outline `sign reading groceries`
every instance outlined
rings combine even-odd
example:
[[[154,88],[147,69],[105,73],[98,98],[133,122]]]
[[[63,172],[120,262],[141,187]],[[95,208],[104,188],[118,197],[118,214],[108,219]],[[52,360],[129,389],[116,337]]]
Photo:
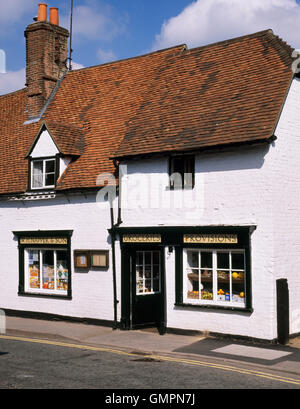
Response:
[[[209,244],[237,244],[238,242],[238,236],[235,234],[185,234],[183,239],[184,243]]]

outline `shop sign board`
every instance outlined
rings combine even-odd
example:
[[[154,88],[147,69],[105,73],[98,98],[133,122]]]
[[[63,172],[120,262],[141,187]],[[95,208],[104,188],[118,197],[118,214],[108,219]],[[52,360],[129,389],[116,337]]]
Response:
[[[57,237],[59,238],[51,237],[44,238],[42,237],[24,237],[20,239],[20,244],[25,244],[27,245],[34,244],[34,245],[38,244],[45,245],[43,244],[50,245],[67,245],[68,243],[68,239],[64,237]]]
[[[183,239],[184,243],[201,244],[237,244],[238,242],[238,235],[234,234],[184,234]]]
[[[124,235],[122,239],[123,243],[161,243],[161,235],[159,234],[126,234],[128,235]]]

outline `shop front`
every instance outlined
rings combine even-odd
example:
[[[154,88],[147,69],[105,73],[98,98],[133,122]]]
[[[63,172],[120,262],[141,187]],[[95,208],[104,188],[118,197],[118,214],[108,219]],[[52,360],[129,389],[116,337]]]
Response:
[[[132,329],[144,326],[157,326],[162,334],[168,326],[168,309],[172,308],[172,313],[178,309],[186,311],[187,316],[191,310],[203,309],[226,310],[252,313],[251,276],[251,235],[255,227],[251,226],[169,226],[159,227],[117,227],[112,231],[120,237],[121,253],[121,324],[123,329]],[[171,256],[174,261],[166,267],[166,257]],[[175,300],[171,308],[169,302],[171,298]]]

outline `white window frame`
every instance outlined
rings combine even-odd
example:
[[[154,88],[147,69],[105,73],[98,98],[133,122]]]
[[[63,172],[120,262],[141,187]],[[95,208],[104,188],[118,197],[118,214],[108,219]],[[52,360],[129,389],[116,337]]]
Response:
[[[36,190],[48,188],[53,188],[55,187],[55,183],[52,185],[46,185],[46,162],[53,161],[54,161],[54,172],[51,172],[51,174],[54,173],[54,178],[55,180],[56,166],[56,158],[54,157],[53,157],[45,159],[41,158],[32,159],[31,162],[31,182],[30,180],[32,190]],[[42,186],[38,187],[34,187],[33,184],[33,177],[34,175],[33,170],[33,166],[35,162],[42,162],[43,164],[43,169],[42,173],[43,181]]]
[[[39,294],[56,295],[65,296],[68,294],[68,290],[57,290],[57,251],[65,251],[67,255],[67,249],[57,248],[33,248],[29,247],[24,249],[24,279],[25,293]],[[43,283],[42,276],[42,269],[43,263],[42,252],[45,251],[54,251],[54,281],[55,285],[54,289],[49,290],[42,287]],[[30,288],[29,277],[30,276],[29,269],[29,251],[39,251],[39,261],[40,283],[40,288]],[[70,274],[70,266],[68,266],[68,274]],[[69,284],[69,276],[68,278],[68,286]]]
[[[245,249],[237,249],[195,248],[183,248],[183,269],[182,273],[183,277],[183,304],[207,305],[227,307],[246,308],[246,298],[247,294],[246,279],[247,270],[246,272],[246,256]],[[204,252],[212,252],[212,274],[213,298],[212,300],[194,299],[188,298],[187,295],[188,288],[187,283],[187,270],[190,270],[194,268],[188,267],[187,256],[187,251]],[[229,269],[217,268],[217,253],[223,253],[221,252],[234,254],[235,253],[243,253],[244,257],[244,270],[238,269],[234,269],[235,272],[244,272],[244,302],[224,301],[217,299],[218,293],[217,295],[218,290],[217,273],[218,270],[230,271],[230,295],[232,295],[232,269],[231,262],[232,258],[229,256],[229,263],[230,261]],[[202,270],[200,264],[199,267],[194,269]],[[199,290],[200,292],[200,285]]]

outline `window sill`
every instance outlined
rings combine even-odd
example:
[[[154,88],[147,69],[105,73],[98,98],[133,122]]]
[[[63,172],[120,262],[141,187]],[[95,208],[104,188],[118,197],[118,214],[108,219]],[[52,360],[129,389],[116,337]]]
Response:
[[[61,299],[66,300],[72,300],[72,296],[71,295],[67,295],[49,294],[36,293],[22,292],[18,292],[18,296],[30,297],[41,298]]]
[[[235,311],[244,312],[248,313],[252,313],[253,312],[253,308],[243,307],[238,307],[230,306],[226,307],[226,306],[209,304],[205,305],[203,304],[185,303],[181,303],[177,302],[173,305],[180,307],[185,307],[199,309],[211,309],[216,310]]]

